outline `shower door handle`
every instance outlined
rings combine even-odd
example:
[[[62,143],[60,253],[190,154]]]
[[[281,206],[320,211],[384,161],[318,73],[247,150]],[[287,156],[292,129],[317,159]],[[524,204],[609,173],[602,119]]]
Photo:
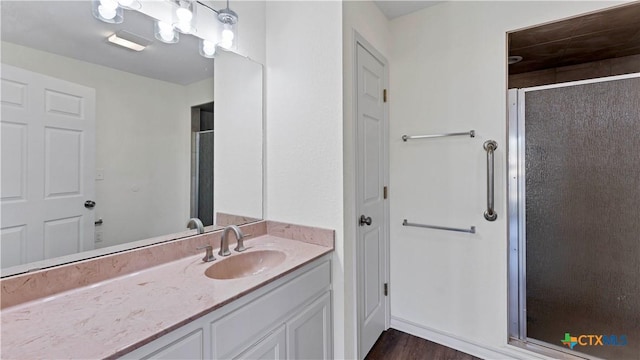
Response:
[[[484,146],[483,146],[487,153],[487,209],[484,213],[484,216],[487,221],[495,221],[497,218],[497,214],[494,209],[494,152],[497,148],[497,143],[493,140],[489,140],[484,143]]]

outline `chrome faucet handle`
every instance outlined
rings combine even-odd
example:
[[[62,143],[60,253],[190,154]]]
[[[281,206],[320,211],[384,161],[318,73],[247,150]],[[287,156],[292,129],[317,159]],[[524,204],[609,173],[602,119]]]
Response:
[[[244,238],[252,236],[252,234],[244,234],[241,232],[240,231],[240,236],[237,240],[237,246],[233,249],[237,252],[242,252],[246,250],[247,250],[243,243]]]
[[[205,249],[206,251],[205,255],[202,260],[205,262],[210,262],[216,260],[216,259],[213,254],[213,247],[210,245],[204,245],[206,246],[198,247],[197,250],[200,250]]]

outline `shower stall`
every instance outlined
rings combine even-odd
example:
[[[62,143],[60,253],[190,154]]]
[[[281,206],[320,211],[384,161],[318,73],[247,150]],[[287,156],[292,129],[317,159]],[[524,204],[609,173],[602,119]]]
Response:
[[[191,217],[198,218],[201,220],[204,226],[209,226],[214,224],[214,152],[214,102],[192,107],[191,144]]]
[[[618,359],[640,360],[640,74],[626,75],[509,91],[509,190],[509,328],[511,343],[545,353],[555,358]]]

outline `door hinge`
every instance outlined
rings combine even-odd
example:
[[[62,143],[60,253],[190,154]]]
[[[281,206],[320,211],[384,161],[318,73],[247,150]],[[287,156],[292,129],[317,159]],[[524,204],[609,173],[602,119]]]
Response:
[[[386,103],[387,101],[387,89],[384,89],[383,92],[383,102]]]
[[[383,189],[383,199],[387,199],[388,195],[388,190],[387,186],[384,186]]]
[[[384,295],[387,296],[388,296],[388,283],[384,283],[384,287],[383,285],[384,291]]]

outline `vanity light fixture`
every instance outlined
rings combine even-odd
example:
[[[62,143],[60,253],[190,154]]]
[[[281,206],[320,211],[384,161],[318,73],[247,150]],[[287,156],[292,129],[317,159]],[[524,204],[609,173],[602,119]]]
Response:
[[[154,19],[154,37],[164,43],[176,43],[179,39],[179,33],[195,35],[200,41],[199,53],[204,57],[214,58],[217,46],[227,51],[237,49],[237,32],[238,14],[229,8],[229,0],[226,1],[226,8],[217,10],[199,0],[157,0],[149,9],[143,8],[143,0],[92,0],[92,12],[95,18],[111,24],[118,24],[123,22],[123,9],[136,10]],[[142,50],[151,43],[142,38],[144,44],[123,36],[118,33],[107,38],[111,42],[138,51]],[[213,23],[210,13],[198,17],[197,7],[204,7],[214,12]],[[198,18],[203,29],[202,33],[197,33],[196,25]],[[158,5],[161,11],[158,13]]]
[[[139,0],[118,0],[118,4],[125,9],[133,10],[137,10],[141,9],[142,6]]]
[[[200,41],[200,45],[199,52],[203,57],[210,58],[214,58],[215,56],[216,48],[216,44],[215,42],[208,40],[202,39]]]
[[[92,12],[95,18],[107,23],[118,24],[123,22],[123,9],[119,5],[118,0],[92,0]]]
[[[177,32],[172,24],[159,20],[155,22],[155,38],[165,43],[169,43],[169,44],[178,42],[179,38],[179,33]]]
[[[236,26],[238,19],[238,15],[232,10],[228,6],[228,1],[227,4],[227,8],[223,9],[218,12],[218,20],[222,23],[221,32],[219,36],[220,41],[218,45],[227,50],[234,49],[235,45]]]
[[[194,24],[196,16],[196,1],[192,0],[172,0],[176,6],[174,13],[174,28],[179,31],[185,34],[192,34],[197,31]]]
[[[107,39],[109,42],[126,48],[132,50],[137,51],[141,51],[145,49],[151,42],[151,41],[129,32],[122,30],[109,36]]]

